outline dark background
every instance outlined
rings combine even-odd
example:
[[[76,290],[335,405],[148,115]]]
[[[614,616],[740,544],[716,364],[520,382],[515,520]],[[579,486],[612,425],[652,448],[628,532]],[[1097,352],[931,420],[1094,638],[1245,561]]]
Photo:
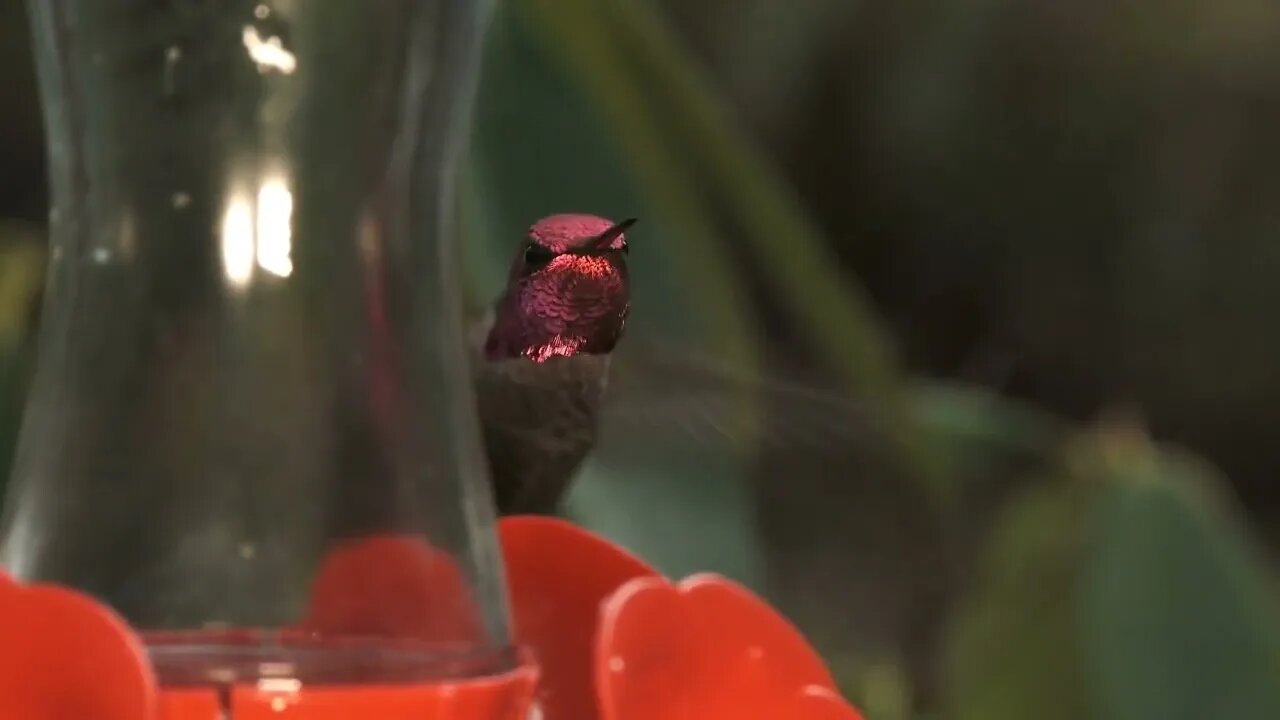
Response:
[[[1047,717],[1054,693],[1075,694],[1071,671],[1052,672],[1041,691],[1019,692],[1016,665],[1053,664],[1032,650],[976,682],[955,668],[984,668],[982,659],[947,660],[977,647],[1023,648],[1015,640],[965,641],[964,608],[989,602],[1014,636],[1042,633],[1048,646],[1058,642],[1049,624],[1013,627],[1022,617],[1054,615],[1043,603],[974,587],[1034,588],[1058,555],[1035,544],[1064,536],[1048,515],[990,535],[1015,508],[1027,478],[1125,475],[1127,464],[1108,465],[1112,414],[1170,447],[1187,449],[1230,509],[1222,533],[1261,538],[1245,555],[1265,557],[1277,534],[1280,398],[1280,283],[1280,6],[1261,0],[1107,1],[988,0],[984,2],[807,0],[669,0],[652,4],[678,51],[672,62],[712,99],[729,134],[741,132],[772,180],[793,197],[844,281],[866,292],[869,313],[886,333],[849,342],[880,343],[907,387],[933,380],[979,395],[947,417],[958,432],[993,427],[980,462],[948,467],[962,500],[954,514],[935,524],[924,493],[882,480],[893,471],[863,473],[873,480],[840,482],[876,462],[856,452],[813,460],[801,451],[762,451],[743,481],[750,490],[745,515],[759,559],[714,556],[701,565],[763,568],[756,580],[811,633],[872,717],[908,717],[913,710],[962,717]],[[564,142],[565,129],[515,93],[535,94],[567,116],[597,113],[604,150],[583,140],[584,159],[644,176],[633,154],[608,149],[614,121],[549,25],[562,20],[564,32],[597,32],[586,17],[578,28],[561,11],[504,9],[495,28],[479,105],[477,155],[489,176],[513,163],[531,166],[514,177],[536,180],[544,168],[514,145]],[[0,6],[0,217],[28,221],[10,235],[38,232],[46,213],[43,137],[21,2]],[[765,260],[731,252],[723,260],[743,276],[755,308],[744,316],[768,351],[771,372],[815,382],[841,363],[807,336]],[[628,91],[660,116],[689,113],[652,67]],[[732,201],[708,199],[708,216],[732,249],[754,221]],[[560,80],[540,90],[538,69],[513,79],[520,53],[541,56]],[[1001,543],[1032,555],[1003,576]],[[1003,688],[1007,697],[986,707],[968,685]],[[1155,683],[1195,676],[1208,653]],[[1053,440],[1019,444],[1040,423],[1053,427]],[[1188,617],[1212,617],[1225,584]],[[1150,581],[1156,597],[1179,594],[1159,576]],[[695,233],[657,200],[668,226]],[[702,187],[718,187],[714,172],[691,170]],[[1075,430],[1096,441],[1096,449],[1076,447]],[[620,37],[620,57],[643,65]],[[532,200],[507,207],[551,212]],[[931,418],[946,415],[951,405],[925,407]],[[1258,568],[1272,589],[1270,561]],[[28,325],[2,331],[29,338]]]

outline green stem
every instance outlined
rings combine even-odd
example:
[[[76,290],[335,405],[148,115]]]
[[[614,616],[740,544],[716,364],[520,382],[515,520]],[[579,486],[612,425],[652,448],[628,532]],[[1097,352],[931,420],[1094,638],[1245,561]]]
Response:
[[[886,422],[904,460],[938,499],[948,504],[953,490],[944,484],[938,460],[915,426],[906,401],[903,375],[898,368],[892,341],[880,324],[867,294],[845,274],[792,189],[782,182],[697,73],[697,63],[681,48],[661,18],[644,2],[595,2],[612,16],[606,27],[593,33],[614,43],[651,79],[648,87],[661,96],[650,99],[646,106],[664,108],[663,116],[680,127],[712,176],[707,185],[728,203],[741,220],[744,238],[767,271],[766,277],[817,346],[822,349],[854,393],[884,409]]]

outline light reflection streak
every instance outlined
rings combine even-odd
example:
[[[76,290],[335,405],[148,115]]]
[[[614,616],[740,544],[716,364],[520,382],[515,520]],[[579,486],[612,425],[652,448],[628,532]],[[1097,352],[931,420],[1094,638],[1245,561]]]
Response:
[[[244,288],[252,278],[254,258],[254,240],[253,210],[250,199],[241,195],[233,195],[225,210],[222,225],[222,254],[225,276],[233,288]]]
[[[284,74],[292,74],[296,68],[297,62],[296,56],[284,48],[279,37],[271,36],[264,40],[253,26],[245,25],[242,31],[242,41],[247,50],[250,57],[258,67],[260,72],[267,69],[276,70]]]
[[[257,261],[260,268],[281,277],[287,277],[292,273],[291,248],[291,218],[293,206],[292,194],[283,178],[270,178],[260,187],[258,195],[257,216]]]
[[[289,277],[293,272],[292,251],[292,229],[293,195],[285,178],[281,176],[269,176],[259,186],[255,196],[243,191],[232,193],[224,211],[221,230],[221,245],[224,274],[232,289],[245,289],[252,280],[256,267],[278,277]]]

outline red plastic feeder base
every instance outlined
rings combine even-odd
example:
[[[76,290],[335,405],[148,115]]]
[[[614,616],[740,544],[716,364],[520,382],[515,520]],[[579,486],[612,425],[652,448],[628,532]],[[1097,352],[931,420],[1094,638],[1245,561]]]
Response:
[[[421,720],[425,718],[456,720],[526,720],[536,681],[536,670],[529,664],[509,673],[467,681],[427,683],[416,685],[359,686],[351,688],[315,687],[299,688],[286,682],[233,686],[225,694],[210,690],[164,690],[159,695],[159,720],[275,720],[282,719],[309,720],[349,720],[355,718],[375,718],[379,720]]]
[[[299,670],[307,685],[284,673],[281,677],[205,686],[201,675],[187,681],[161,658],[163,689],[139,637],[109,608],[67,588],[43,585],[20,586],[0,574],[0,720],[349,720],[528,720],[861,720],[861,715],[838,694],[829,670],[796,628],[752,592],[724,578],[705,574],[674,582],[603,538],[554,518],[514,517],[498,522],[517,641],[523,649],[513,670],[494,674],[487,663],[450,670],[448,680],[386,682],[359,684],[342,675],[345,685]],[[273,633],[289,647],[356,637],[397,638],[420,647],[478,647],[479,626],[460,576],[447,557],[414,538],[384,536],[357,540],[335,550],[317,575],[307,616],[297,627]],[[225,632],[216,646],[259,645],[256,630]],[[153,651],[183,636],[149,635]]]
[[[477,671],[446,680],[389,683],[305,684],[289,677],[267,678],[245,683],[161,686],[141,639],[112,609],[81,593],[63,587],[39,584],[23,587],[0,572],[0,720],[261,720],[265,719],[330,720],[365,718],[380,720],[527,720],[539,673],[529,653],[518,653],[516,669],[494,674]],[[159,634],[147,637],[155,646],[201,638],[223,647],[252,646],[261,638],[256,630],[201,634]],[[300,647],[307,647],[306,630],[273,633]]]

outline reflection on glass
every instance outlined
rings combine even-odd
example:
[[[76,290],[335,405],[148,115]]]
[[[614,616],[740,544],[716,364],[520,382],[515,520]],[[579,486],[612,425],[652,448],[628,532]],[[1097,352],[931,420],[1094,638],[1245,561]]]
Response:
[[[255,244],[253,214],[253,207],[248,197],[241,195],[233,195],[228,203],[222,219],[221,240],[223,261],[227,280],[234,288],[244,288],[252,277],[255,253]]]
[[[52,181],[52,248],[40,354],[0,533],[0,561],[21,577],[72,584],[110,603],[143,633],[163,681],[172,685],[247,682],[293,687],[297,684],[404,681],[495,671],[509,664],[506,617],[483,460],[465,370],[453,261],[450,177],[463,136],[485,6],[459,0],[155,3],[138,0],[46,0],[32,4]]]
[[[264,40],[259,34],[257,28],[247,24],[243,29],[242,41],[249,53],[250,58],[257,64],[260,70],[275,70],[285,74],[292,74],[297,66],[296,57],[282,46],[280,37],[274,36],[269,37]]]
[[[290,258],[291,224],[293,197],[284,180],[276,177],[268,177],[259,189],[257,199],[257,232],[256,236],[258,265],[265,271],[281,277],[288,277],[292,271],[292,262]]]
[[[280,277],[287,277],[294,271],[291,255],[293,195],[283,177],[269,176],[263,180],[254,198],[245,193],[233,193],[223,214],[220,235],[223,265],[227,282],[234,288],[244,288],[253,277],[255,258],[257,266],[268,273]]]

